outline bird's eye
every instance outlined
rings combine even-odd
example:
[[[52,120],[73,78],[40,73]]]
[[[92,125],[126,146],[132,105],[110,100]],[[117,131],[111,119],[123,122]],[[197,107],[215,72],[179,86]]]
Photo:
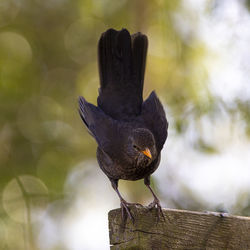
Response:
[[[133,145],[134,149],[139,150],[139,148],[135,145]]]

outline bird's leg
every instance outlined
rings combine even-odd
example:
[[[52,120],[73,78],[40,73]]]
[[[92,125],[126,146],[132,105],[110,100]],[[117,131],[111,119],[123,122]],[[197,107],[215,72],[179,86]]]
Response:
[[[125,216],[128,215],[130,219],[134,222],[134,219],[130,211],[128,206],[129,206],[130,203],[126,202],[122,196],[121,195],[118,189],[118,180],[110,179],[112,186],[118,195],[120,199],[120,203],[122,211],[122,218],[125,222],[126,218]],[[126,215],[125,213],[126,210]]]
[[[148,176],[144,178],[144,184],[148,187],[152,194],[154,198],[153,202],[151,202],[148,206],[149,209],[156,208],[158,212],[158,218],[160,213],[165,221],[165,219],[164,214],[163,214],[159,199],[157,197],[152,189],[150,185],[150,176]]]

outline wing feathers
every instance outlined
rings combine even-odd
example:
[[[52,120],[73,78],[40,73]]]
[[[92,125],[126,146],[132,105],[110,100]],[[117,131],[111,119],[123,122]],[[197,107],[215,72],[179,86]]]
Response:
[[[153,91],[150,95],[144,102],[142,108],[142,113],[141,115],[143,123],[153,132],[155,139],[156,143],[157,151],[160,152],[166,140],[168,133],[167,131],[168,127],[168,123],[166,119],[165,112],[161,103],[155,92]]]
[[[84,123],[88,129],[90,133],[95,139],[100,148],[104,151],[110,155],[115,151],[117,147],[114,142],[110,143],[111,138],[116,138],[120,135],[121,137],[121,133],[119,133],[119,123],[108,116],[99,108],[90,103],[87,102],[83,97],[79,97],[79,112],[82,119]]]

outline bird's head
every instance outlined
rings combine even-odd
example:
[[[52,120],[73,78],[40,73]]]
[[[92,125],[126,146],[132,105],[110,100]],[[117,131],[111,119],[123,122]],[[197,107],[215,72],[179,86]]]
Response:
[[[128,147],[127,151],[130,158],[132,162],[136,164],[136,166],[140,166],[144,167],[150,165],[151,162],[156,159],[157,153],[155,144],[155,140],[153,134],[147,129],[141,128],[137,128],[132,130],[132,132],[128,139]]]

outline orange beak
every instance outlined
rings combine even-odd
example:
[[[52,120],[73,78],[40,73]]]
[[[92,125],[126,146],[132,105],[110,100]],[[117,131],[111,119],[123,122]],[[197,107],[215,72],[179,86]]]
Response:
[[[149,158],[152,159],[152,156],[150,151],[147,147],[144,151],[141,152]]]

